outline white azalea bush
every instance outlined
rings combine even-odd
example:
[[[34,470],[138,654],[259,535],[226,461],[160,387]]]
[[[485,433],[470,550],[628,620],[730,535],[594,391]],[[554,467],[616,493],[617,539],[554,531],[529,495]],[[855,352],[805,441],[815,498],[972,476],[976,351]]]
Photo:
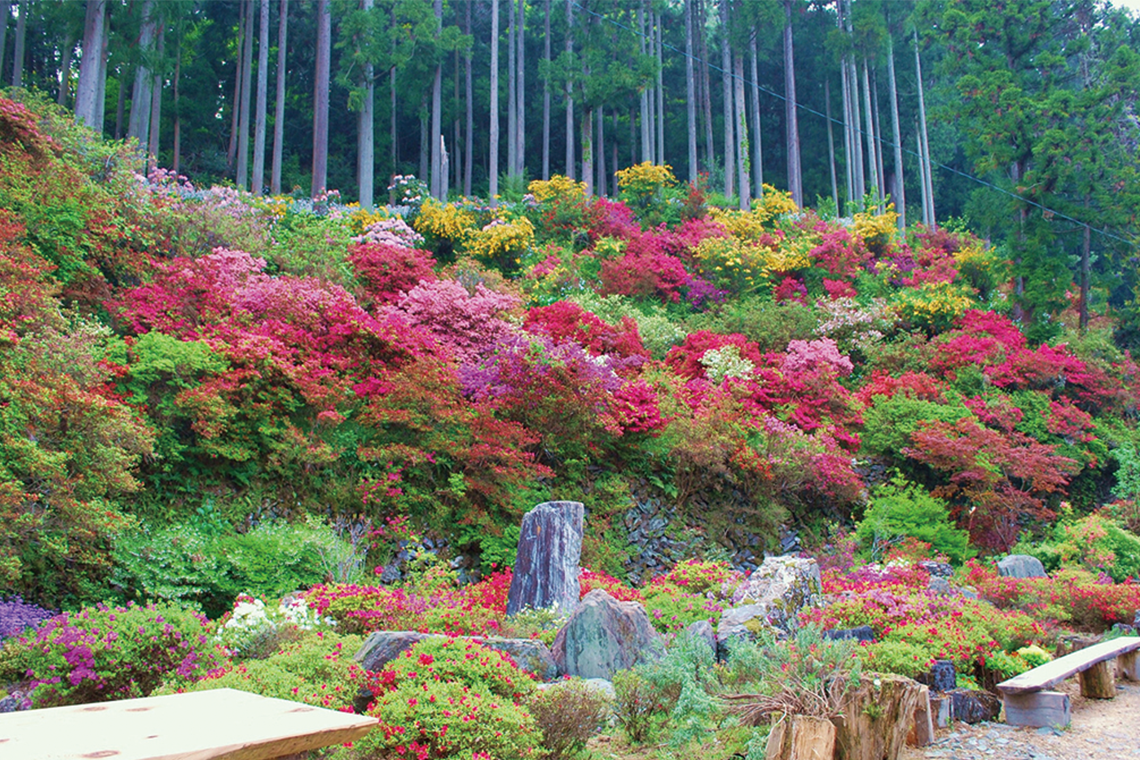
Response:
[[[298,637],[302,631],[324,628],[330,629],[335,626],[335,620],[329,617],[322,618],[316,611],[310,609],[305,599],[297,597],[286,597],[276,606],[267,606],[263,600],[243,593],[235,601],[233,610],[222,622],[214,636],[214,641],[225,649],[230,656],[236,659],[260,659],[273,653],[281,643]]]

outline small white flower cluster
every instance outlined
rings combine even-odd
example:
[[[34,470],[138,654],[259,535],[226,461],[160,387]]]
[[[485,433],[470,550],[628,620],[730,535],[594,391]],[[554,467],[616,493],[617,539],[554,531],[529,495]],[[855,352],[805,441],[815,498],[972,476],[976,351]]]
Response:
[[[701,357],[699,361],[706,369],[706,374],[712,383],[719,384],[727,377],[738,378],[746,378],[750,376],[755,368],[753,362],[741,356],[739,347],[735,345],[726,345],[718,349],[709,349]]]
[[[333,618],[322,618],[310,608],[304,599],[296,597],[284,599],[276,608],[267,607],[263,600],[243,594],[236,601],[230,617],[218,630],[214,637],[216,642],[235,655],[247,652],[272,637],[285,627],[293,627],[303,630],[335,626],[336,622]]]

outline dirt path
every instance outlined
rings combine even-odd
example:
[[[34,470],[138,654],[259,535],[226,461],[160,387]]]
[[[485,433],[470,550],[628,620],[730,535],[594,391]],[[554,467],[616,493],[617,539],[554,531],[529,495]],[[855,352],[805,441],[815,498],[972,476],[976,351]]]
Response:
[[[1081,698],[1075,677],[1063,684],[1060,690],[1070,694],[1072,709],[1072,726],[1066,730],[1018,728],[1001,723],[985,723],[974,726],[958,723],[949,728],[938,730],[935,744],[925,748],[905,748],[899,760],[984,760],[1140,760],[1140,684],[1128,682],[1117,685],[1117,697],[1111,700],[1089,700]]]

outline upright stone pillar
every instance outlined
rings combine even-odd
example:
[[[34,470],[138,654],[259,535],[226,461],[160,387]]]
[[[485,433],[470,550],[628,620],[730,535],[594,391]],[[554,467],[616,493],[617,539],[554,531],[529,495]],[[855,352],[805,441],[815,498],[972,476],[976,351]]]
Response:
[[[568,613],[578,604],[580,592],[579,578],[584,519],[584,508],[581,502],[560,501],[540,503],[523,517],[517,555],[507,603],[507,615],[512,615],[526,608],[548,608],[556,604]]]

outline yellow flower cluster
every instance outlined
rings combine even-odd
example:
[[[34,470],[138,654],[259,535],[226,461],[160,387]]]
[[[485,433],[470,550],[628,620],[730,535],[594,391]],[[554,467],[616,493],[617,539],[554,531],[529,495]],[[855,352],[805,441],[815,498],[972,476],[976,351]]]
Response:
[[[360,207],[359,204],[354,202],[347,206],[351,210],[349,216],[349,224],[350,230],[353,235],[361,235],[371,225],[388,217],[387,211],[384,206],[380,206],[370,211]]]
[[[755,242],[765,233],[764,227],[765,217],[753,211],[728,210],[714,207],[709,209],[708,214],[710,218],[724,226],[733,237]]]
[[[542,203],[554,199],[565,201],[575,201],[585,197],[586,187],[585,182],[577,182],[563,175],[555,174],[548,180],[535,180],[529,183],[528,188],[529,193],[533,195],[538,202]]]
[[[816,235],[803,235],[783,242],[779,245],[765,249],[764,262],[765,275],[771,275],[777,273],[789,273],[811,267],[810,253],[816,246],[818,241]]]
[[[916,325],[936,329],[946,329],[965,311],[976,306],[975,301],[962,285],[942,281],[931,283],[925,283],[919,288],[909,288],[898,291],[893,304],[900,317]]]
[[[984,246],[980,244],[971,244],[963,247],[953,254],[955,260],[960,268],[971,267],[979,271],[986,272],[995,268],[999,265],[999,261],[994,255],[993,249]]]
[[[699,263],[701,274],[719,287],[741,292],[752,290],[758,285],[757,280],[762,275],[765,265],[766,249],[744,241],[736,237],[724,238],[709,237],[702,240],[698,245],[694,254]]]
[[[498,261],[505,263],[504,259],[512,256],[516,257],[527,250],[534,240],[534,227],[527,217],[520,217],[508,222],[497,220],[471,235],[466,246],[467,251],[476,258],[486,261]]]
[[[768,184],[764,184],[762,197],[754,204],[753,213],[760,215],[765,221],[784,214],[796,213],[799,209],[792,198],[791,193],[787,191],[782,191]]]
[[[656,165],[650,162],[641,163],[616,172],[620,190],[633,196],[638,197],[650,196],[663,189],[675,185],[677,181],[669,164]]]
[[[251,199],[254,207],[264,211],[275,219],[283,219],[294,200],[289,196],[277,195],[275,196],[269,196],[255,197]]]
[[[623,255],[627,246],[627,241],[618,238],[610,237],[601,237],[596,242],[594,246],[594,251],[597,256],[604,259],[610,259],[617,258]]]
[[[894,211],[893,204],[890,204],[882,214],[878,215],[862,212],[854,214],[854,233],[861,238],[869,249],[879,254],[883,253],[886,245],[897,229],[898,214]]]
[[[428,198],[423,204],[413,226],[417,232],[456,243],[460,242],[472,233],[476,225],[476,218],[473,212],[458,207],[450,203],[445,206],[433,198]]]

